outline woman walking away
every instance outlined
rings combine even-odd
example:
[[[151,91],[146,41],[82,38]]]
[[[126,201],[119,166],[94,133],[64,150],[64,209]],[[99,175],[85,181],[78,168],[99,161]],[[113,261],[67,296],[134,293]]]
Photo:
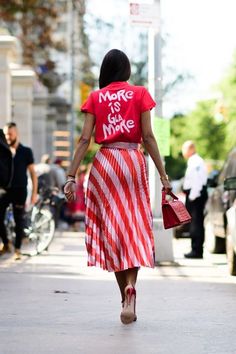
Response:
[[[135,287],[138,271],[141,266],[148,267],[154,267],[154,242],[152,230],[152,220],[145,158],[139,147],[141,141],[153,160],[158,171],[164,188],[168,194],[171,189],[151,127],[150,110],[154,107],[155,103],[145,87],[129,85],[128,81],[131,73],[130,63],[125,53],[116,49],[112,49],[105,55],[100,69],[99,84],[100,89],[92,92],[85,103],[81,106],[81,111],[85,113],[85,121],[81,136],[73,160],[69,169],[67,181],[64,188],[64,193],[69,201],[74,199],[76,190],[75,179],[76,172],[88,148],[93,131],[95,126],[95,141],[102,146],[95,156],[89,177],[86,195],[86,244],[88,255],[88,266],[97,266],[114,273],[121,293],[122,303],[121,320],[123,324],[128,324],[136,320],[135,304],[136,298],[136,292]]]

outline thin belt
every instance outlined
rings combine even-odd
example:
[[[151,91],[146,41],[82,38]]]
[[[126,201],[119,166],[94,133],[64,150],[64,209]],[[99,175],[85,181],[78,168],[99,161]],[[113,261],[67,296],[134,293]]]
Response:
[[[139,144],[137,143],[121,142],[113,142],[115,143],[110,143],[104,144],[100,147],[103,148],[119,149],[139,149]]]

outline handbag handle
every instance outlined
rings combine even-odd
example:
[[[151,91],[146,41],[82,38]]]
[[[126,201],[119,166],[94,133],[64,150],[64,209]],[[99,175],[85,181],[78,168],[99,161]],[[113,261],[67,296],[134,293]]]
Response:
[[[171,192],[166,193],[165,189],[162,189],[162,204],[164,203],[168,203],[167,199],[166,201],[166,196],[167,194],[171,196],[173,199],[178,200],[178,198],[174,193],[170,191]]]

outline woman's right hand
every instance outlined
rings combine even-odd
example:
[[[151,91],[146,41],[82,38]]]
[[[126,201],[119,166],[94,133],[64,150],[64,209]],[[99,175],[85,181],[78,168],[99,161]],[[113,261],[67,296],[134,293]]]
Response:
[[[67,200],[70,201],[74,201],[76,198],[76,183],[73,181],[69,181],[64,185],[64,189],[63,190]]]
[[[164,179],[162,180],[161,181],[161,182],[163,186],[163,187],[167,194],[169,194],[171,192],[172,188],[172,187],[168,179]]]

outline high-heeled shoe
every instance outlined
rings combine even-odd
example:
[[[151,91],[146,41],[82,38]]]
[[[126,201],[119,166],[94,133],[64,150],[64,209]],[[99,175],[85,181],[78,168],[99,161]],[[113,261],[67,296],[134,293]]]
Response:
[[[136,292],[135,288],[131,285],[127,285],[125,289],[125,300],[123,304],[123,308],[120,315],[121,322],[124,324],[127,324],[132,323],[132,322],[137,320],[137,317],[135,312],[136,308]]]
[[[126,300],[121,301],[122,309],[123,311],[124,307],[125,301]],[[136,321],[137,320],[137,316],[135,311],[135,317],[133,321]],[[136,297],[135,299],[135,308],[136,306]]]

